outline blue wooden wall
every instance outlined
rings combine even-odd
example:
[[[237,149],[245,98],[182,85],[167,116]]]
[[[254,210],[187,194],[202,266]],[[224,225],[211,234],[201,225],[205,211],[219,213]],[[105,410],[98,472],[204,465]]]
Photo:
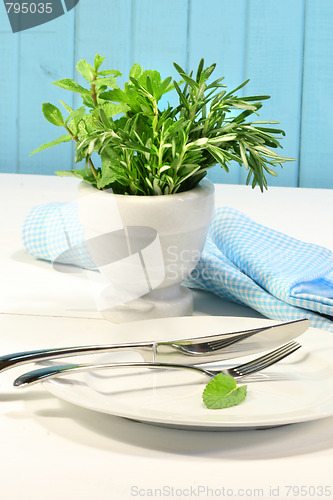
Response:
[[[75,64],[80,57],[91,61],[97,52],[107,57],[109,67],[120,70],[125,76],[134,61],[146,67],[158,69],[163,76],[176,75],[172,65],[174,60],[187,69],[195,68],[202,56],[208,63],[217,62],[216,76],[226,76],[226,83],[232,88],[246,79],[251,79],[244,92],[248,94],[269,94],[273,97],[263,105],[261,119],[279,120],[287,135],[283,142],[283,154],[297,160],[286,164],[277,177],[268,179],[269,185],[333,188],[333,160],[331,150],[333,135],[333,94],[332,90],[333,68],[333,0],[80,0],[79,4],[67,14],[39,27],[15,34],[11,31],[5,8],[0,5],[0,34],[1,52],[0,93],[1,99],[0,172],[51,174],[58,169],[71,169],[73,165],[73,148],[71,144],[65,144],[30,157],[29,153],[39,145],[56,137],[59,131],[43,119],[40,104],[45,101],[57,103],[60,98],[74,106],[70,92],[51,85],[53,81],[66,77],[76,77]],[[209,177],[217,182],[232,183],[245,183],[245,170],[235,165],[228,175],[217,166],[209,172]]]

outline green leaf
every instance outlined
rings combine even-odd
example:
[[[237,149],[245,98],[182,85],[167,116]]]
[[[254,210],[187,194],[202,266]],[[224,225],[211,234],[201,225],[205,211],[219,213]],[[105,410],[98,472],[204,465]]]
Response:
[[[257,129],[263,132],[266,132],[270,134],[280,134],[284,136],[286,135],[284,131],[280,129],[276,129],[267,127],[252,127],[253,129]]]
[[[125,92],[120,89],[116,89],[110,90],[103,93],[98,96],[102,99],[103,99],[116,102],[123,102],[129,104],[132,102]]]
[[[93,185],[96,185],[96,181],[93,175],[90,170],[86,169],[80,169],[82,170],[74,169],[70,171],[56,171],[55,174],[61,177],[73,177],[82,179],[89,183]]]
[[[205,82],[208,79],[215,69],[216,67],[216,63],[215,63],[203,70],[203,75]]]
[[[247,85],[247,84],[250,80],[248,79],[245,81],[240,85],[228,93],[225,97],[228,98],[232,96],[236,91],[242,88]]]
[[[189,108],[189,104],[186,99],[186,98],[182,92],[179,86],[176,81],[173,81],[174,86],[179,96],[181,104],[188,110]]]
[[[73,109],[68,105],[61,100],[59,100],[59,101],[69,113],[72,113],[73,111]]]
[[[224,134],[226,135],[217,136],[209,139],[209,143],[212,144],[220,144],[218,143],[223,142],[234,141],[237,137],[237,135],[235,134]]]
[[[140,65],[137,63],[135,63],[130,70],[129,75],[129,77],[134,77],[132,78],[138,79],[140,76],[142,71]]]
[[[71,170],[73,171],[55,171],[55,174],[61,177],[67,177],[65,176],[71,177],[82,178],[83,180],[83,175],[76,170]]]
[[[267,172],[268,173],[273,176],[277,176],[278,175],[277,172],[270,168],[266,165],[264,165],[264,168]]]
[[[99,55],[101,54],[97,53],[95,56],[94,61],[94,68],[96,72],[97,72],[103,62],[106,58]]]
[[[63,126],[64,124],[64,120],[62,115],[59,109],[55,106],[50,103],[43,103],[42,106],[42,111],[45,118],[51,123],[57,126]]]
[[[105,103],[107,104],[103,104],[100,108],[104,111],[108,118],[112,117],[118,114],[126,112],[129,108],[128,105],[121,103],[122,104],[109,103]]]
[[[53,85],[55,85],[62,88],[85,95],[90,95],[90,91],[84,88],[73,80],[71,79],[63,79],[53,83]]]
[[[242,100],[245,101],[259,101],[266,100],[271,98],[271,96],[267,95],[260,95],[258,96],[254,96],[242,97]]]
[[[92,108],[93,110],[95,107],[95,105],[92,97],[90,96],[92,95],[82,95],[83,104],[88,107]]]
[[[65,125],[66,125],[72,120],[74,120],[74,123],[76,129],[79,122],[83,117],[85,113],[85,110],[84,105],[77,110],[71,112],[65,121]],[[74,131],[75,135],[77,130]]]
[[[146,78],[146,84],[148,92],[153,96],[154,96],[154,91],[151,79],[149,75],[147,75]]]
[[[204,66],[204,59],[202,58],[199,63],[197,71],[196,78],[197,83],[199,83],[201,74]]]
[[[121,72],[117,70],[104,70],[100,72],[98,72],[98,75],[103,76],[105,76],[112,75],[116,77],[118,76],[122,76]]]
[[[120,160],[117,154],[111,149],[105,151],[102,157],[102,173],[97,183],[97,187],[100,189],[110,185],[116,182],[122,182],[125,178],[125,172],[124,168],[120,164]]]
[[[191,143],[189,143],[188,142],[187,147],[193,147],[191,146],[199,147],[203,146],[207,144],[209,140],[207,137],[202,137]]]
[[[97,88],[98,88],[104,85],[109,87],[112,88],[116,88],[117,86],[117,82],[115,77],[111,76],[109,77],[98,78],[92,83],[94,83]]]
[[[203,392],[202,398],[205,405],[208,409],[221,409],[237,405],[244,400],[247,394],[247,386],[238,387],[234,378],[224,374],[220,373],[213,378],[206,386]]]
[[[92,80],[95,76],[95,68],[85,61],[86,60],[81,59],[77,64],[76,68],[78,72],[82,73],[81,74],[88,82]]]
[[[246,150],[244,145],[241,141],[239,144],[241,157],[244,165],[248,170],[249,167],[246,155]]]
[[[226,162],[227,160],[225,156],[225,152],[220,151],[220,149],[215,146],[211,145],[210,144],[207,148],[207,149],[209,152],[218,163],[227,171],[228,171],[228,167],[226,166]]]
[[[253,105],[247,104],[239,100],[238,102],[232,102],[232,106],[236,109],[241,109],[255,111],[257,110],[257,106]]]
[[[69,142],[72,140],[72,136],[70,134],[66,134],[56,139],[55,140],[44,144],[38,148],[31,152],[29,156],[30,156],[38,152],[45,150],[61,143],[68,142]]]
[[[172,82],[172,77],[170,76],[163,81],[160,86],[157,95],[157,100],[159,100],[162,96],[164,94],[174,89],[174,85],[170,82]]]
[[[196,81],[194,80],[188,75],[186,73],[177,63],[173,63],[175,68],[188,85],[195,90],[199,89],[198,88],[198,85]]]

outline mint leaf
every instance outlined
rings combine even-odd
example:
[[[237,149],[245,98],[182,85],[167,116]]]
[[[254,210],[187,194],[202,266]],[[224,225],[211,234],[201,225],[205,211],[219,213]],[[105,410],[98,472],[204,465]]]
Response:
[[[75,92],[86,95],[90,95],[90,91],[84,88],[73,80],[71,79],[63,79],[52,83],[54,84],[53,85]]]
[[[30,156],[38,152],[45,150],[54,146],[58,144],[66,142],[70,142],[72,140],[72,136],[68,134],[66,134],[56,139],[55,140],[44,144],[30,153]]]
[[[94,68],[96,72],[98,71],[101,65],[106,58],[99,55],[101,54],[97,53],[95,56],[94,61]]]
[[[85,109],[84,106],[83,106],[78,109],[79,110],[72,111],[65,121],[65,125],[68,125],[72,133],[76,136],[78,131],[78,125],[82,119],[85,113]]]
[[[59,100],[59,101],[69,113],[72,113],[73,111],[73,109],[68,105],[61,100]]]
[[[92,83],[94,83],[96,88],[99,88],[103,86],[113,88],[117,87],[117,81],[115,77],[111,76],[110,77],[106,77],[98,78]]]
[[[226,408],[237,405],[246,398],[247,391],[247,386],[241,386],[223,397],[210,399],[205,403],[207,408],[212,409],[221,409]]]
[[[122,73],[120,71],[116,70],[104,70],[100,72],[98,72],[98,75],[105,76],[109,75],[118,76],[122,76]]]
[[[118,102],[121,103],[126,103],[130,105],[131,104],[131,100],[130,99],[125,92],[124,93],[121,89],[117,88],[117,89],[110,90],[103,93],[99,95],[100,98],[105,100]]]
[[[203,392],[202,398],[205,405],[208,409],[220,409],[235,406],[245,399],[247,392],[247,386],[242,386],[237,388],[237,384],[234,378],[224,374],[220,373],[213,378],[206,386]]]
[[[135,63],[130,70],[129,75],[129,76],[137,79],[138,78],[139,78],[142,72],[140,65],[137,63]]]
[[[42,111],[45,118],[51,123],[57,126],[62,126],[64,125],[64,121],[61,113],[59,109],[55,106],[50,103],[43,103],[42,106]]]
[[[77,64],[76,68],[78,72],[80,72],[83,77],[88,81],[90,81],[94,79],[95,73],[94,67],[93,67],[86,61],[82,59],[77,63]]]
[[[126,112],[129,108],[127,104],[122,103],[118,104],[108,102],[108,103],[101,105],[100,108],[101,109],[105,112],[106,116],[109,118],[118,114]]]
[[[61,177],[74,177],[82,179],[87,182],[91,184],[95,184],[96,182],[90,170],[84,169],[80,170],[76,169],[74,169],[70,171],[56,171],[55,174]]]

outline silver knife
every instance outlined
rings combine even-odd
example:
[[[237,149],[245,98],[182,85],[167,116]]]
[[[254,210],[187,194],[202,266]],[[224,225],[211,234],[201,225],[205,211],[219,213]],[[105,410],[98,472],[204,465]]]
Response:
[[[152,341],[129,343],[81,346],[35,350],[8,354],[0,357],[0,373],[10,368],[31,362],[35,362],[44,360],[90,354],[110,352],[116,350],[131,350],[140,354],[145,362],[156,362],[189,364],[210,363],[253,354],[276,347],[296,338],[305,332],[310,327],[310,321],[306,318],[285,323],[236,332],[225,333],[187,338],[180,338],[164,341]]]

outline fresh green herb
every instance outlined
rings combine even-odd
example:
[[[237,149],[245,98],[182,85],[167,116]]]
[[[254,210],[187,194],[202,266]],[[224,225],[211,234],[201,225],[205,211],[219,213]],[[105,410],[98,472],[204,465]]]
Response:
[[[221,409],[237,405],[245,399],[247,394],[247,387],[245,385],[238,387],[236,381],[233,377],[220,373],[213,378],[206,386],[203,392],[202,398],[205,405],[208,409]]]
[[[240,97],[236,93],[249,82],[245,82],[228,93],[222,77],[209,82],[216,65],[204,66],[204,59],[200,61],[195,78],[192,72],[188,74],[177,63],[173,64],[181,79],[177,84],[170,76],[163,80],[158,71],[145,70],[136,63],[130,71],[128,80],[121,90],[117,85],[117,76],[122,75],[116,70],[99,70],[105,58],[97,54],[93,66],[82,59],[77,63],[77,69],[88,83],[88,89],[71,79],[63,79],[53,84],[81,95],[83,106],[76,110],[61,101],[69,116],[65,120],[60,110],[50,103],[44,103],[42,108],[45,118],[54,125],[66,128],[66,134],[36,149],[34,153],[73,139],[76,143],[76,163],[85,160],[85,169],[56,172],[60,175],[70,175],[79,177],[101,189],[112,188],[114,192],[141,195],[163,195],[191,189],[206,175],[208,169],[218,163],[228,172],[232,160],[248,169],[247,183],[267,189],[266,173],[276,176],[275,167],[291,159],[279,156],[275,149],[281,146],[277,138],[286,134],[281,130],[267,126],[278,122],[253,121],[248,118],[253,114],[257,115],[267,95]],[[174,107],[167,105],[161,110],[159,106],[160,99],[169,92],[176,92],[179,104]],[[93,153],[98,153],[100,164],[95,168],[92,159]]]

